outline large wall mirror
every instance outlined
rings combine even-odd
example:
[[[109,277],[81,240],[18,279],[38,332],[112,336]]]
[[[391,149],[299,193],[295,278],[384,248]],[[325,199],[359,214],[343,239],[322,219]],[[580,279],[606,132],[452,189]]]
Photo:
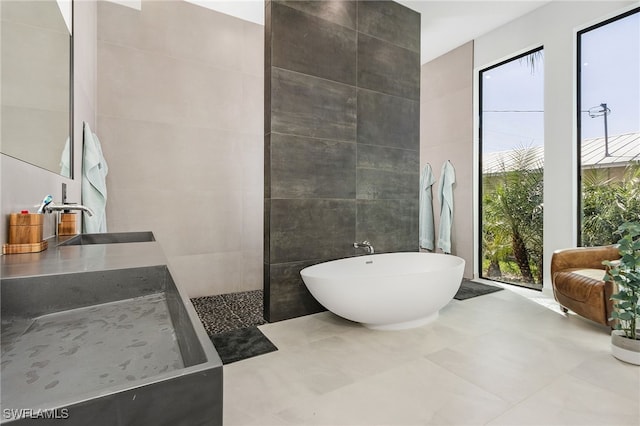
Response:
[[[0,0],[1,48],[1,127],[0,151],[4,154],[68,177],[72,177],[72,70],[72,37],[71,30],[72,0],[42,0],[36,1],[14,0]]]

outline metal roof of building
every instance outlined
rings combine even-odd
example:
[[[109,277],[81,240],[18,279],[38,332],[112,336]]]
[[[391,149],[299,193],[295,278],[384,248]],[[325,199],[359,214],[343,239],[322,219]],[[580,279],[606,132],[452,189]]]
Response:
[[[605,138],[594,138],[582,140],[581,148],[581,167],[586,168],[598,168],[623,167],[633,161],[640,161],[640,133],[629,133],[608,137],[608,149],[609,155],[605,157]],[[520,150],[512,150],[487,153],[483,153],[483,174],[492,174],[520,169],[515,152]],[[531,158],[528,164],[543,166],[544,162],[544,149],[541,145],[528,148],[522,148],[521,151],[527,150]]]

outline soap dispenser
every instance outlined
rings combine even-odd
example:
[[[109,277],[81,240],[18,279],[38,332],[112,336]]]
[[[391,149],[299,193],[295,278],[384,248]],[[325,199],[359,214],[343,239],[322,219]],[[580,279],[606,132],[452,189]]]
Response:
[[[60,215],[58,226],[58,236],[68,236],[77,234],[77,214],[69,211],[71,210],[64,210]]]
[[[71,210],[63,210],[59,217],[59,221],[57,231],[57,236],[68,236],[77,234],[77,217],[76,213],[72,213]],[[64,182],[62,185],[62,200],[63,206],[69,204],[67,201],[67,187]]]

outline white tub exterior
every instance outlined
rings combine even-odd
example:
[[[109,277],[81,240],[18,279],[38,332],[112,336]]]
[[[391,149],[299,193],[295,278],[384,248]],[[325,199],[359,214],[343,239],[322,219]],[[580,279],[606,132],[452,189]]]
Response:
[[[304,268],[300,273],[306,286],[314,297],[330,311],[344,318],[361,323],[369,328],[390,330],[412,328],[434,321],[438,316],[439,310],[451,301],[459,288],[461,283],[465,263],[464,259],[450,255],[431,253],[408,252],[379,254],[342,259],[323,263]]]

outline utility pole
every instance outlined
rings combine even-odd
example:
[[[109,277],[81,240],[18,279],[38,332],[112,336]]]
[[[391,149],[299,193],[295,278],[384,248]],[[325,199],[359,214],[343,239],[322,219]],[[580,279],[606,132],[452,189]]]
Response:
[[[605,158],[610,156],[608,145],[608,122],[607,117],[612,111],[607,107],[607,103],[602,103],[597,107],[593,107],[589,109],[588,113],[591,118],[595,118],[603,115],[604,121],[604,131],[605,153]]]

